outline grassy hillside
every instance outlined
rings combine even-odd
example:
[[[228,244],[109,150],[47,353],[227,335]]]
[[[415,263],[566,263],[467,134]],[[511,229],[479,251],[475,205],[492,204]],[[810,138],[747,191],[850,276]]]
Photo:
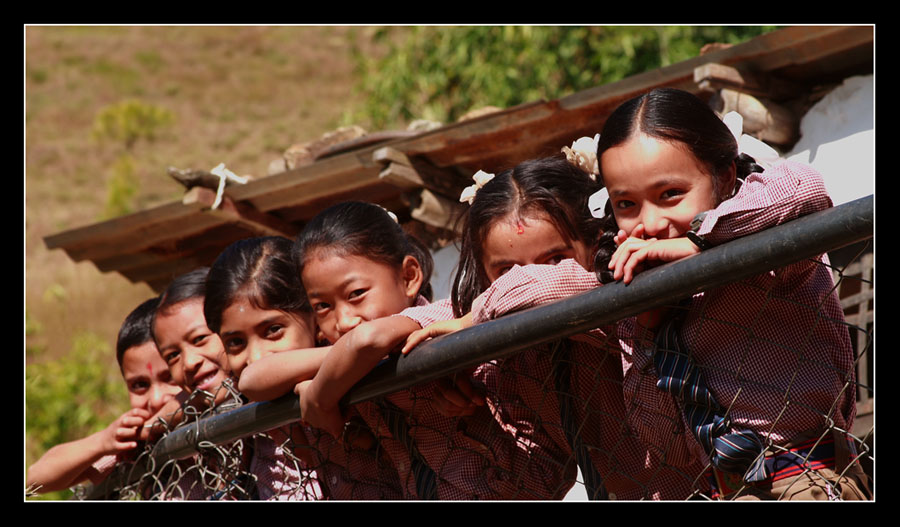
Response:
[[[208,169],[224,161],[235,173],[265,175],[269,163],[293,143],[313,139],[339,126],[358,98],[353,92],[354,74],[349,51],[350,38],[366,28],[316,27],[25,27],[25,275],[26,445],[26,466],[56,441],[77,437],[102,427],[128,407],[112,351],[120,322],[133,307],[153,293],[148,287],[132,284],[117,274],[102,274],[89,262],[75,263],[61,250],[47,251],[42,237],[70,228],[86,225],[116,214],[138,210],[179,199],[183,190],[165,174],[167,165]],[[140,136],[130,145],[121,136],[93,134],[98,116],[125,101],[170,115],[171,123],[159,127],[153,137]],[[109,368],[80,368],[88,358]],[[53,409],[43,406],[52,400],[63,401]]]

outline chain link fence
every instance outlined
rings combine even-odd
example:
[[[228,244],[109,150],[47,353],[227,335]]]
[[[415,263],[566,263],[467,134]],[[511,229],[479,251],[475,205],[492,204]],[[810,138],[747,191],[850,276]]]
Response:
[[[423,343],[411,354],[386,360],[344,398],[350,417],[341,439],[299,423],[299,402],[291,395],[267,403],[247,403],[229,383],[227,401],[207,410],[184,409],[192,418],[115,469],[102,485],[80,489],[80,499],[159,500],[286,500],[563,499],[574,485],[583,485],[589,499],[628,499],[708,500],[726,498],[725,489],[751,493],[755,486],[711,470],[709,457],[691,433],[681,400],[656,387],[657,371],[650,354],[626,364],[616,329],[609,329],[604,338],[590,332],[663,305],[677,310],[680,300],[706,290],[768,274],[775,282],[764,290],[745,294],[765,297],[764,310],[785,301],[778,296],[780,276],[771,270],[802,262],[829,265],[815,258],[826,251],[834,255],[830,271],[844,316],[834,318],[821,298],[789,307],[811,323],[808,341],[778,342],[765,315],[745,313],[728,321],[704,312],[685,323],[686,331],[718,336],[724,344],[735,333],[748,342],[745,351],[706,362],[695,356],[700,372],[718,386],[733,386],[716,394],[728,420],[749,422],[741,412],[750,406],[762,416],[762,449],[779,473],[817,477],[816,464],[823,459],[839,478],[863,468],[874,493],[874,380],[873,199],[869,197],[803,218],[717,247],[685,260],[649,270],[627,287],[618,283],[507,316]],[[449,418],[438,416],[429,401],[437,384],[463,370],[486,395],[486,405],[471,415]],[[824,323],[845,332],[855,355],[847,362],[822,360],[814,336]],[[765,364],[754,354],[755,344],[780,347],[784,355],[775,364]],[[781,439],[782,431],[806,426],[805,434]],[[625,342],[638,358],[644,342]],[[822,383],[803,385],[813,373]],[[842,491],[829,483],[825,492]]]

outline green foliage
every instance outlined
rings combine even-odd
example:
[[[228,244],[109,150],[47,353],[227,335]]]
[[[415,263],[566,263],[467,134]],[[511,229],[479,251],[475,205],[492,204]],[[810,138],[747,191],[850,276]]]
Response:
[[[107,196],[103,218],[112,218],[131,213],[133,208],[133,201],[138,192],[139,184],[133,159],[129,154],[124,154],[117,159],[111,169],[111,175],[107,183]]]
[[[418,118],[452,122],[469,110],[488,105],[504,108],[540,99],[552,99],[694,57],[705,43],[737,43],[774,29],[770,27],[674,26],[643,27],[631,26],[552,27],[546,26],[467,26],[463,27],[411,27],[379,29],[372,37],[375,43],[389,48],[382,58],[370,58],[355,47],[355,57],[360,75],[359,89],[366,94],[367,102],[359,117],[368,120],[376,127],[394,126]]]
[[[141,139],[153,141],[161,130],[171,125],[174,121],[174,114],[166,108],[132,99],[128,99],[102,109],[95,118],[93,128],[94,137],[102,140],[107,139],[122,143],[125,148],[130,150],[137,141]]]
[[[54,445],[84,437],[102,429],[129,408],[129,403],[122,379],[116,373],[118,368],[109,368],[110,363],[115,364],[114,352],[104,339],[94,333],[86,332],[75,336],[70,353],[58,360],[27,365],[25,375],[26,419],[26,433],[29,440],[29,456],[32,462]]]

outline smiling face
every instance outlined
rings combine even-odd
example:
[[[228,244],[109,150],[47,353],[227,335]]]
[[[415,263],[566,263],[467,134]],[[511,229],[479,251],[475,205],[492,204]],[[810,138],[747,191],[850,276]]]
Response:
[[[139,408],[148,410],[151,415],[156,415],[164,405],[182,391],[181,387],[173,381],[168,367],[161,357],[153,340],[128,348],[122,356],[122,372],[128,391],[131,408]]]
[[[712,177],[688,150],[675,143],[660,140],[641,134],[637,134],[618,146],[610,148],[603,153],[600,160],[601,170],[618,227],[630,235],[637,225],[643,224],[645,228],[645,237],[663,239],[681,237],[689,230],[691,221],[699,213],[714,208],[718,203]]]
[[[265,356],[282,351],[315,347],[315,328],[312,316],[302,316],[281,311],[257,307],[245,297],[241,297],[226,308],[222,313],[220,336],[223,343],[228,365],[233,376],[238,378],[245,367]]]
[[[360,256],[330,254],[318,250],[305,260],[301,276],[318,325],[325,338],[332,343],[362,322],[396,314],[413,304],[423,281],[422,273],[417,260],[410,256],[406,257],[400,269],[390,265]]]
[[[219,388],[228,375],[224,367],[224,356],[222,343],[219,337],[207,327],[203,313],[203,299],[187,300],[176,304],[157,314],[154,324],[154,334],[159,347],[159,353],[169,368],[173,381],[187,391],[203,390],[218,395]]]
[[[491,282],[500,277],[514,265],[545,264],[555,265],[564,259],[573,258],[586,269],[590,269],[589,250],[583,242],[569,240],[561,234],[549,217],[544,212],[535,212],[518,218],[510,215],[496,222],[489,228],[483,243],[482,264],[486,274]]]

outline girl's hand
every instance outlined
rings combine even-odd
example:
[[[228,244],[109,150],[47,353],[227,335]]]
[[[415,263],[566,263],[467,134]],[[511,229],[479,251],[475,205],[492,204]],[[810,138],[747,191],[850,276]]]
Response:
[[[137,447],[141,432],[145,421],[150,418],[150,413],[146,409],[138,408],[134,408],[123,414],[109,425],[103,432],[103,442],[104,450],[109,453],[119,453],[131,450]]]
[[[426,340],[463,329],[472,325],[472,313],[468,314],[458,319],[449,320],[436,322],[424,328],[412,332],[407,338],[406,342],[401,350],[402,354],[407,354],[419,344]]]
[[[437,381],[435,393],[432,404],[439,413],[446,417],[460,417],[474,414],[478,407],[484,406],[485,402],[484,396],[477,392],[470,379],[473,370],[468,370]]]
[[[624,233],[622,230],[615,238],[619,246],[609,262],[609,269],[613,270],[613,276],[615,280],[623,280],[626,284],[630,283],[635,275],[643,270],[647,263],[654,262],[672,262],[699,253],[700,249],[687,238],[676,238],[659,240],[655,238],[643,239],[644,233],[644,225],[638,225],[629,237],[623,238]]]
[[[296,385],[293,392],[299,397],[301,412],[301,421],[313,427],[323,429],[337,439],[342,437],[345,421],[338,407],[330,408],[324,408],[319,405],[319,401],[314,397],[314,393],[309,390],[312,380],[307,380]]]

